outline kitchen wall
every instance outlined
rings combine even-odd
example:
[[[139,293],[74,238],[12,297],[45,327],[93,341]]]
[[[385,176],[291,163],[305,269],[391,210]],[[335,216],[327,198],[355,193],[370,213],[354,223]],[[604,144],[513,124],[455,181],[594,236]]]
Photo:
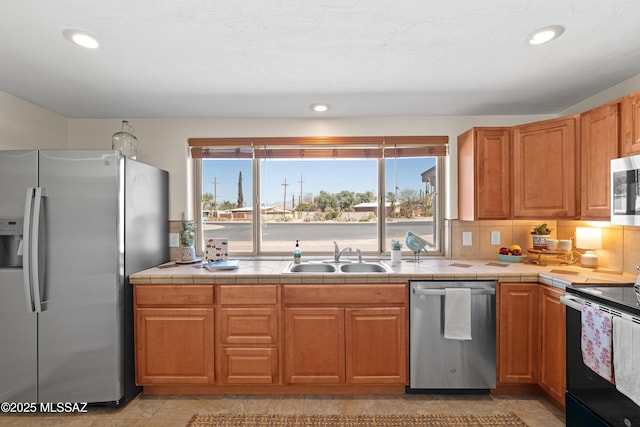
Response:
[[[0,92],[0,149],[5,150],[45,148],[66,148],[68,144],[68,119],[4,92]]]
[[[640,73],[591,97],[575,105],[560,113],[558,116],[562,116],[578,114],[616,99],[621,98],[630,93],[640,90]]]
[[[179,219],[183,211],[192,215],[190,163],[187,150],[187,140],[192,137],[311,136],[321,135],[325,136],[342,135],[350,136],[365,135],[448,135],[450,139],[450,148],[446,174],[447,218],[455,218],[457,214],[457,136],[473,126],[513,125],[555,117],[551,115],[530,115],[522,116],[394,117],[323,119],[144,119],[126,118],[134,128],[139,141],[139,160],[158,166],[170,172],[170,218]],[[69,147],[74,148],[99,148],[106,149],[111,147],[111,135],[120,129],[120,120],[103,120],[71,119],[69,123]]]
[[[139,140],[139,160],[170,171],[170,218],[179,219],[183,211],[191,214],[191,174],[187,148],[187,139],[191,137],[299,136],[330,135],[448,135],[450,139],[450,149],[446,174],[446,218],[457,218],[457,162],[456,137],[472,126],[508,126],[551,118],[557,115],[502,116],[390,117],[322,119],[138,119],[131,117],[112,119],[68,119],[22,100],[4,92],[0,92],[0,149],[59,148],[83,148],[110,149],[112,134],[120,129],[121,119],[129,119]],[[594,96],[561,113],[562,115],[580,112],[640,89],[640,74]]]
[[[453,219],[447,222],[449,255],[459,258],[492,258],[496,248],[488,244],[488,233],[495,227],[500,227],[503,241],[515,243],[524,238],[534,222],[509,221],[499,224],[457,221],[457,136],[472,126],[511,126],[584,111],[640,89],[640,74],[594,96],[556,115],[500,116],[394,117],[319,119],[226,119],[201,118],[181,119],[139,119],[132,117],[109,119],[68,119],[6,93],[0,91],[0,149],[67,148],[111,149],[111,135],[120,129],[122,119],[129,119],[139,141],[139,160],[167,170],[170,174],[170,219],[179,219],[183,211],[191,214],[191,173],[186,140],[192,137],[302,136],[329,135],[449,135],[450,148],[446,172],[446,218]],[[640,227],[609,227],[605,228],[605,247],[599,253],[602,266],[632,272],[640,261],[637,248],[640,243]],[[461,230],[466,227],[474,233],[474,242],[479,242],[471,247],[461,247]],[[556,232],[569,235],[576,229],[573,221],[558,222]]]
[[[579,266],[580,254],[586,251],[581,248],[575,248],[575,227],[595,227],[602,228],[602,249],[594,250],[599,259],[598,267],[623,272],[637,274],[636,266],[640,265],[640,227],[628,226],[612,226],[608,222],[538,219],[540,220],[521,220],[461,221],[455,220],[447,221],[445,229],[445,235],[448,240],[448,257],[456,259],[479,259],[496,260],[495,254],[501,246],[508,247],[513,244],[519,244],[527,255],[526,249],[532,247],[532,242],[530,233],[535,225],[546,223],[552,228],[551,238],[560,239],[572,239],[574,247],[574,256]],[[472,246],[462,246],[462,232],[470,232],[472,236]],[[500,245],[492,245],[490,238],[492,230],[500,232]],[[563,262],[555,257],[542,257],[549,264],[559,265]]]

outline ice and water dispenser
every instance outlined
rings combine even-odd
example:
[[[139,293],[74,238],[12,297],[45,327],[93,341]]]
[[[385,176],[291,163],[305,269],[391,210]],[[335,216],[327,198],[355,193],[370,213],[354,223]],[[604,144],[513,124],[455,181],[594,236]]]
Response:
[[[23,218],[0,218],[0,268],[22,268],[23,262],[22,252],[23,248],[22,242],[23,236]]]

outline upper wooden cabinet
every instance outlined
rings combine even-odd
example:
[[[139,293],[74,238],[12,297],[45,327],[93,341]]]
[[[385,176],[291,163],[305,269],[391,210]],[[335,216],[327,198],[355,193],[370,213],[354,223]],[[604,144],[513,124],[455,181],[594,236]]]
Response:
[[[640,92],[635,92],[624,97],[621,104],[622,122],[622,133],[623,151],[624,155],[631,155],[640,153]]]
[[[578,116],[570,116],[513,127],[513,167],[512,171],[513,193],[513,218],[576,218],[576,206],[577,136],[576,128]]]
[[[610,160],[620,156],[620,133],[621,117],[620,112],[621,100],[597,107],[581,115],[580,135],[581,163],[581,210],[580,217],[584,219],[610,220]]]
[[[510,129],[505,127],[489,127],[485,128],[473,128],[458,137],[458,216],[460,220],[471,221],[481,219],[509,219],[511,215],[510,205],[511,165],[511,154]]]

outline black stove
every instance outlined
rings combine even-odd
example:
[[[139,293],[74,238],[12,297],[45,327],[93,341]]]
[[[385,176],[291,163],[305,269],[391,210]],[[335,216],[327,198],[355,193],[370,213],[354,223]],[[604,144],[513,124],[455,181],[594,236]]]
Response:
[[[591,300],[631,314],[636,316],[640,316],[640,305],[636,294],[633,287],[633,283],[614,285],[599,286],[595,283],[587,286],[583,285],[574,285],[566,287],[566,292],[575,294],[582,298]]]
[[[600,426],[631,427],[640,426],[640,406],[616,389],[616,386],[603,378],[586,366],[583,361],[581,343],[582,329],[581,310],[568,300],[566,314],[566,402],[565,409],[567,427]],[[574,302],[593,306],[611,314],[637,323],[640,318],[640,307],[632,284],[607,285],[595,283],[567,286],[566,292],[575,296]]]

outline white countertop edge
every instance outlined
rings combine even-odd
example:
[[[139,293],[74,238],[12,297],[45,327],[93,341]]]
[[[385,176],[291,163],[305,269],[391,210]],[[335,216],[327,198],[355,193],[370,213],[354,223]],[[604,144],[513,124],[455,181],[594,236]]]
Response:
[[[422,260],[419,264],[403,261],[400,265],[384,259],[379,260],[391,267],[393,272],[380,274],[346,273],[282,273],[291,260],[285,259],[241,259],[240,267],[235,270],[209,272],[200,265],[174,265],[167,268],[154,267],[131,275],[129,280],[134,284],[157,283],[187,284],[191,283],[238,284],[255,283],[259,284],[288,283],[356,283],[406,282],[410,280],[495,280],[515,282],[537,282],[563,289],[569,285],[577,283],[609,284],[624,283],[633,283],[638,275],[611,271],[587,269],[576,265],[554,265],[542,266],[526,263],[503,264],[491,259],[461,260],[438,258]]]

